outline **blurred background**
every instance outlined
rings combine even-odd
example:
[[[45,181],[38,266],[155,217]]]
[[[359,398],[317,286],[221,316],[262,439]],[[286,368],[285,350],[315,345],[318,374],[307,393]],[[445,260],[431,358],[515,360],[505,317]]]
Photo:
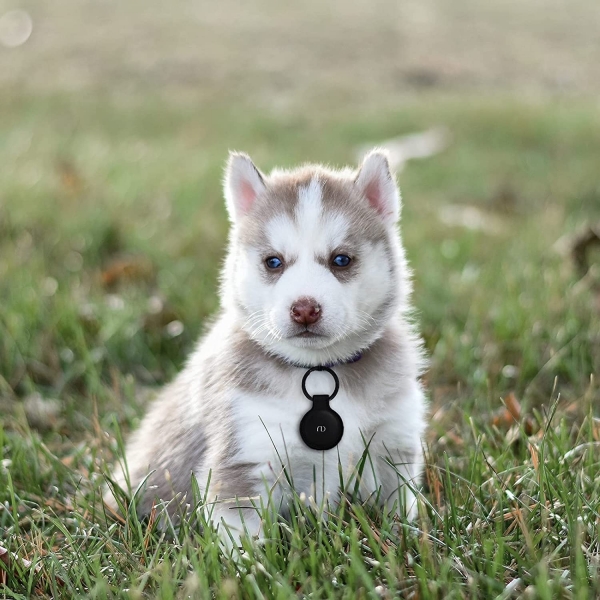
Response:
[[[105,92],[119,98],[157,95],[181,102],[236,101],[279,112],[318,109],[324,100],[329,110],[341,102],[345,108],[380,109],[408,93],[440,90],[517,93],[531,95],[596,93],[600,84],[600,52],[598,41],[600,7],[590,0],[509,0],[485,5],[474,0],[406,2],[375,1],[283,3],[267,0],[244,3],[173,1],[59,0],[47,3],[22,0],[3,0],[0,35],[2,47],[2,88],[52,93]]]
[[[560,392],[566,404],[599,399],[594,375],[600,365],[599,284],[596,230],[600,215],[600,4],[593,0],[508,0],[498,3],[471,0],[403,2],[372,0],[287,3],[268,0],[241,3],[143,0],[0,0],[0,406],[5,424],[27,423],[59,435],[88,430],[95,410],[105,424],[110,413],[127,422],[141,412],[148,390],[169,379],[181,365],[209,315],[217,309],[216,280],[224,254],[227,230],[220,185],[228,149],[245,150],[263,170],[310,161],[354,165],[364,147],[384,143],[420,160],[396,160],[404,199],[402,231],[415,275],[415,304],[432,364],[426,378],[440,430],[451,431],[455,412],[473,408],[492,411],[511,392],[530,405],[546,402]]]

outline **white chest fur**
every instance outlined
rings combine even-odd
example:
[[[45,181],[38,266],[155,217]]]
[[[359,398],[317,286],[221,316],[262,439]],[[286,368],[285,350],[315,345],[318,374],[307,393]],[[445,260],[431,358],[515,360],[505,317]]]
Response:
[[[301,377],[304,373],[301,369],[286,394],[280,397],[240,393],[233,399],[235,429],[239,448],[237,458],[242,462],[260,465],[261,475],[270,486],[277,482],[285,483],[286,475],[292,480],[296,492],[313,496],[318,503],[326,495],[336,493],[340,485],[340,465],[346,484],[362,457],[367,443],[377,431],[383,416],[374,412],[372,402],[365,402],[342,389],[331,401],[331,406],[341,417],[344,424],[344,434],[337,447],[326,451],[317,451],[308,447],[300,437],[299,424],[305,413],[312,407],[312,403],[301,391]],[[307,390],[310,395],[321,393],[331,394],[333,387],[331,376],[325,373],[312,373],[307,383]]]

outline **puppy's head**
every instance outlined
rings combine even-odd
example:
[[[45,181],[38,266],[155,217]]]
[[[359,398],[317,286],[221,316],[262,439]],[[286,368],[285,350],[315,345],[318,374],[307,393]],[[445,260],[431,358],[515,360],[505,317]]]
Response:
[[[225,177],[225,196],[232,225],[230,250],[223,280],[224,301],[239,312],[243,328],[267,350],[291,362],[312,365],[345,360],[368,346],[380,335],[386,323],[403,302],[408,291],[403,256],[396,226],[400,210],[399,193],[385,154],[374,150],[365,159],[358,171],[333,171],[320,166],[307,166],[291,171],[274,171],[267,177],[258,170],[246,154],[231,153]]]

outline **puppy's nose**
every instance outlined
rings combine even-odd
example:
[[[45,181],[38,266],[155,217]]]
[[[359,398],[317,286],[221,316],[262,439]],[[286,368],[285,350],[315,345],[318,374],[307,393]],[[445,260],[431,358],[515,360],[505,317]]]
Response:
[[[290,315],[293,320],[299,324],[308,325],[313,324],[319,320],[321,312],[321,307],[314,298],[304,297],[297,300],[291,307]]]

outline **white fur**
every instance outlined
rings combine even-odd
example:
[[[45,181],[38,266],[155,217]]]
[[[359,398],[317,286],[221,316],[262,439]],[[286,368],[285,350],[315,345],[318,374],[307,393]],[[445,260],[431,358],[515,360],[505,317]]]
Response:
[[[261,281],[260,270],[265,268],[256,251],[233,249],[237,257],[225,285],[227,298],[241,298],[248,313],[256,318],[244,322],[245,328],[270,351],[289,360],[302,364],[330,362],[346,359],[371,343],[381,333],[368,327],[368,316],[390,292],[391,283],[386,269],[380,267],[385,262],[382,244],[371,245],[362,257],[364,274],[361,278],[345,284],[340,282],[323,266],[315,261],[315,254],[326,254],[337,247],[343,238],[349,224],[344,216],[336,213],[322,214],[320,202],[321,188],[315,178],[307,189],[300,189],[295,221],[281,213],[265,225],[272,247],[277,249],[286,261],[293,262],[274,287]],[[322,307],[322,316],[319,329],[331,336],[322,340],[289,340],[292,324],[289,318],[289,310],[294,301],[304,296],[314,297]],[[398,246],[395,250],[402,262],[402,249]]]
[[[414,490],[423,471],[421,442],[426,420],[426,404],[418,378],[423,365],[420,344],[408,320],[410,285],[403,249],[394,224],[399,213],[399,193],[384,156],[377,152],[367,156],[356,178],[350,171],[330,172],[318,168],[309,183],[300,187],[294,213],[275,210],[264,223],[257,220],[271,248],[287,263],[278,278],[265,271],[265,258],[257,247],[240,241],[241,221],[255,219],[253,207],[270,186],[246,155],[233,155],[226,174],[225,195],[233,223],[221,291],[222,311],[176,381],[176,392],[165,391],[128,447],[129,466],[139,480],[149,469],[177,470],[181,481],[190,468],[203,491],[212,473],[208,497],[214,501],[212,519],[224,523],[236,539],[244,532],[260,534],[260,513],[246,508],[250,499],[240,498],[237,490],[224,495],[234,478],[227,480],[228,466],[246,469],[244,476],[259,483],[251,488],[252,501],[275,511],[281,510],[289,491],[285,475],[292,477],[295,490],[319,505],[338,496],[339,466],[348,485],[368,441],[371,460],[359,483],[365,498],[380,491],[380,503],[387,509],[415,516]],[[345,361],[360,351],[364,353],[360,363],[335,366],[342,384],[331,406],[343,419],[345,433],[337,448],[321,453],[308,448],[299,436],[299,421],[312,405],[300,389],[305,370],[293,364],[314,365]],[[290,306],[302,297],[314,298],[321,307],[321,319],[311,326],[322,338],[297,338],[298,325],[290,318]],[[326,208],[321,175],[343,183],[358,211]],[[356,245],[347,251],[356,253],[359,269],[354,277],[344,279],[331,268],[328,257],[346,243]],[[370,239],[358,239],[364,223],[352,223],[349,215],[364,214],[366,198],[374,212],[367,217],[376,225]],[[306,384],[310,394],[332,392],[329,374],[316,371]],[[241,356],[234,353],[233,344],[248,335],[263,350]],[[262,371],[232,385],[226,380],[232,370],[244,369],[256,362]],[[186,446],[188,438],[205,448],[197,464],[188,465]],[[207,383],[214,366],[227,364],[222,383]],[[156,430],[165,422],[164,444],[156,445]],[[169,452],[169,438],[183,442]],[[360,382],[351,377],[361,372]],[[225,543],[230,538],[223,528]]]
[[[272,247],[293,264],[274,286],[262,281],[259,272],[264,266],[258,253],[250,249],[232,248],[235,260],[225,278],[225,297],[242,299],[246,313],[255,318],[245,319],[229,304],[219,335],[220,340],[227,340],[229,319],[236,320],[267,350],[291,362],[314,364],[342,360],[369,346],[382,332],[370,328],[366,318],[390,291],[391,282],[385,269],[382,245],[371,245],[363,257],[363,277],[347,284],[338,282],[326,268],[315,261],[314,255],[334,249],[343,239],[348,227],[347,218],[341,214],[323,212],[321,187],[316,176],[308,185],[300,189],[294,220],[284,214],[277,214],[265,227]],[[240,446],[239,461],[259,464],[258,471],[277,502],[285,492],[284,467],[293,479],[295,489],[312,497],[317,505],[336,494],[339,482],[338,460],[342,465],[345,478],[349,480],[365,448],[365,440],[373,436],[371,455],[380,458],[363,474],[362,489],[370,494],[380,485],[388,507],[415,515],[415,503],[411,487],[417,486],[422,468],[421,459],[400,469],[408,485],[386,463],[382,457],[411,451],[420,456],[421,437],[425,426],[425,404],[422,390],[416,378],[404,381],[380,380],[369,382],[369,401],[342,388],[332,404],[344,421],[346,434],[335,450],[316,454],[299,437],[298,424],[311,405],[301,392],[302,369],[297,369],[274,384],[282,393],[275,395],[234,394],[229,401],[235,407],[236,433]],[[378,193],[376,209],[390,228],[394,228],[400,209],[399,194],[384,155],[376,151],[365,158],[355,184],[362,189],[374,184]],[[314,297],[322,307],[321,328],[331,336],[324,340],[300,341],[288,338],[290,326],[289,309],[294,300],[303,296]],[[331,391],[331,382],[327,373],[315,373],[309,378],[309,393],[327,393]],[[215,514],[239,533],[242,529],[239,514],[225,502]],[[256,514],[245,512],[245,526],[251,534],[259,534],[260,521]],[[417,374],[421,356],[416,346],[407,371]],[[405,255],[395,234],[395,258],[402,267]],[[203,464],[197,472],[201,483],[208,476],[209,464]],[[405,305],[386,327],[394,329],[396,318],[403,322]],[[400,298],[407,297],[405,273],[400,282]],[[391,412],[386,401],[391,393],[395,398]],[[263,504],[267,502],[264,491],[256,490]],[[202,367],[201,353],[197,358],[197,369]],[[399,487],[403,490],[404,497],[398,497]]]
[[[242,463],[257,463],[256,471],[263,483],[256,490],[252,500],[255,505],[268,507],[270,494],[273,510],[280,510],[279,504],[288,490],[284,469],[292,479],[295,491],[311,498],[316,506],[323,509],[327,500],[334,501],[338,496],[340,464],[344,479],[350,490],[357,465],[365,449],[365,441],[372,440],[369,453],[372,461],[363,472],[360,488],[365,499],[378,490],[386,508],[413,518],[417,513],[413,489],[418,487],[422,468],[421,439],[425,426],[426,408],[421,387],[416,380],[371,380],[368,385],[369,403],[364,397],[342,388],[331,403],[344,422],[345,433],[339,445],[331,451],[316,452],[305,445],[299,436],[298,423],[312,405],[300,390],[304,369],[295,369],[291,374],[272,381],[276,394],[253,394],[234,392],[226,400],[234,409],[235,436],[239,447],[236,457]],[[237,505],[249,506],[247,499],[222,499],[213,507],[212,519],[217,523],[223,522],[236,540],[246,530],[251,535],[262,535],[260,515],[254,511],[236,511]],[[224,347],[230,334],[231,324],[224,318],[192,359],[187,371],[200,373],[207,351],[213,353]],[[333,386],[329,374],[316,372],[311,375],[307,383],[307,392],[331,394]],[[206,485],[213,461],[209,457],[194,469],[201,489]],[[420,458],[393,469],[388,464],[389,458],[403,464],[406,452],[413,452]],[[391,411],[389,400],[391,394],[394,399]],[[214,497],[219,497],[218,489],[213,489]],[[210,420],[211,414],[204,414],[203,419]],[[229,543],[226,533],[223,541]]]

